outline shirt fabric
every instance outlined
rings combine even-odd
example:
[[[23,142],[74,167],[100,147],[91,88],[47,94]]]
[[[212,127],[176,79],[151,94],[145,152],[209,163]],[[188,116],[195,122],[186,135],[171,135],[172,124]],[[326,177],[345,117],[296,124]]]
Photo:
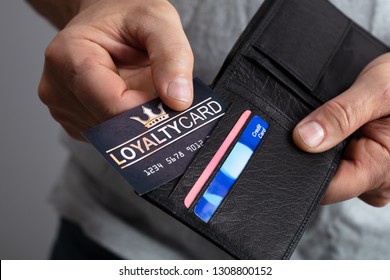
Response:
[[[91,145],[74,140],[63,133],[62,142],[70,150],[69,159],[49,199],[61,215],[80,225],[89,237],[119,256],[128,259],[220,259],[231,258],[227,254],[185,226],[136,195],[131,188],[104,160]],[[297,259],[390,259],[390,206],[375,209],[356,198],[345,202],[320,207],[299,244],[292,258]],[[220,68],[224,59],[238,37],[262,2],[261,0],[204,0],[200,1],[188,0],[171,1],[181,15],[182,23],[193,50],[195,58],[194,76],[199,77],[209,84]],[[332,2],[356,22],[390,46],[390,33],[387,29],[390,24],[390,1],[382,0],[371,1],[357,0],[333,0]]]

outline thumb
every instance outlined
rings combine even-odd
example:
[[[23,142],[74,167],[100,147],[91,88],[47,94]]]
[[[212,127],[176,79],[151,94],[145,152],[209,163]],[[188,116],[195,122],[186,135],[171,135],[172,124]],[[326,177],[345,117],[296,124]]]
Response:
[[[176,110],[183,110],[187,108],[191,105],[193,98],[193,92],[192,75],[194,60],[192,50],[181,25],[180,18],[176,10],[166,1],[162,7],[154,10],[158,12],[153,21],[147,21],[144,27],[140,39],[144,42],[151,64],[153,83],[157,93],[165,104]]]
[[[366,123],[372,120],[382,117],[385,113],[383,102],[380,91],[372,89],[370,90],[364,84],[356,81],[354,85],[346,91],[323,105],[314,111],[300,122],[295,128],[293,132],[293,139],[297,146],[303,150],[309,152],[323,152],[333,147],[341,142],[357,130]]]

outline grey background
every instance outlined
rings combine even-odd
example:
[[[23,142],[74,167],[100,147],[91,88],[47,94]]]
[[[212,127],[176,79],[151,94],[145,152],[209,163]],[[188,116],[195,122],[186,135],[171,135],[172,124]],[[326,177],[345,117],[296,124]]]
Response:
[[[38,15],[22,0],[1,0],[0,5],[0,60],[1,64],[0,87],[1,94],[0,109],[0,209],[0,259],[46,259],[56,230],[57,221],[55,212],[47,202],[48,194],[60,171],[66,157],[66,152],[60,145],[58,139],[59,126],[51,119],[48,111],[44,105],[40,103],[37,93],[37,87],[40,77],[44,60],[44,50],[57,31]]]

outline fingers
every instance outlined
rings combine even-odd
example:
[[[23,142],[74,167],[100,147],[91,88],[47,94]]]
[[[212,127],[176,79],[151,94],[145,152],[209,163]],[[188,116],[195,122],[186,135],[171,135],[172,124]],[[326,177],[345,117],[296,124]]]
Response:
[[[359,84],[352,87],[348,90],[322,106],[316,110],[298,124],[293,132],[293,137],[296,145],[306,152],[321,152],[330,149],[345,139],[366,123],[373,120],[386,116],[390,113],[390,106],[388,106],[390,99],[390,91],[385,90],[371,91],[367,88]]]
[[[376,90],[368,87],[365,83],[357,83],[342,94],[331,100],[313,112],[299,123],[293,131],[293,138],[298,147],[307,152],[322,152],[331,148],[341,142],[366,123],[370,121],[388,115],[390,109],[386,101],[390,101],[390,93],[380,89]]]
[[[390,120],[388,116],[390,112],[390,53],[379,57],[366,66],[352,86],[346,91],[317,109],[301,121],[295,128],[293,132],[293,138],[298,147],[305,151],[314,153],[328,150],[347,138],[356,131],[359,130],[358,138],[351,140],[346,149],[337,171],[322,201],[325,204],[341,201],[355,197],[359,197],[366,202],[375,206],[383,206],[390,202],[390,177],[389,173],[390,167]]]
[[[96,119],[100,122],[104,121],[145,102],[153,98],[153,94],[139,90],[129,90],[125,80],[119,75],[119,71],[111,58],[109,52],[91,40],[80,38],[73,38],[72,30],[67,30],[59,34],[48,47],[45,55],[46,59],[44,72],[40,88],[40,95],[43,102],[50,107],[60,107],[77,115],[82,114],[84,110],[88,111]],[[136,73],[142,73],[137,68]],[[84,108],[79,108],[79,102]]]
[[[369,140],[360,140],[349,145],[350,152],[355,153],[358,149],[360,154],[359,158],[347,159],[341,160],[339,167],[321,202],[323,204],[330,204],[350,199],[355,197],[359,197],[368,204],[378,207],[384,206],[390,202],[390,179],[388,172],[390,165],[387,163],[390,159],[389,157],[383,157],[383,149],[379,144]]]
[[[390,201],[390,117],[388,117],[370,122],[361,129],[361,137],[358,139],[354,139],[350,142],[345,151],[337,171],[327,191],[322,200],[322,204],[329,204],[349,199],[355,197],[359,197],[368,204],[379,207],[384,206]]]
[[[193,98],[192,74],[194,61],[193,54],[189,43],[185,35],[177,11],[166,1],[158,3],[158,7],[153,6],[148,8],[153,10],[143,11],[143,14],[148,15],[154,20],[143,20],[144,24],[142,29],[138,33],[138,40],[145,43],[145,47],[148,53],[151,64],[154,86],[158,94],[165,104],[176,110],[183,110],[187,108],[191,105]],[[134,19],[128,18],[127,25],[130,31],[136,23]]]
[[[368,186],[373,189],[378,187],[380,184],[379,178],[384,178],[380,174],[382,169],[383,168],[376,163],[371,154],[368,153],[369,150],[375,149],[375,147],[364,147],[375,144],[362,139],[367,143],[361,143],[361,141],[352,140],[346,151],[347,155],[356,153],[358,149],[360,153],[358,158],[348,158],[341,160],[338,169],[322,200],[322,204],[330,204],[346,200],[358,196],[367,191]]]

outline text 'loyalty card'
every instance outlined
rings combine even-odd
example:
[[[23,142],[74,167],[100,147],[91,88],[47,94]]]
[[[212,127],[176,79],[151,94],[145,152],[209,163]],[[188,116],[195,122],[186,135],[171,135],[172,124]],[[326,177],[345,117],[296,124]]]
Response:
[[[199,150],[219,119],[223,116],[226,109],[225,105],[214,95],[211,89],[196,78],[194,84],[194,102],[190,108],[182,112],[174,111],[164,105],[160,99],[155,99],[88,130],[82,133],[88,140],[119,173],[127,180],[137,193],[141,195],[146,193],[183,174],[189,164]]]

